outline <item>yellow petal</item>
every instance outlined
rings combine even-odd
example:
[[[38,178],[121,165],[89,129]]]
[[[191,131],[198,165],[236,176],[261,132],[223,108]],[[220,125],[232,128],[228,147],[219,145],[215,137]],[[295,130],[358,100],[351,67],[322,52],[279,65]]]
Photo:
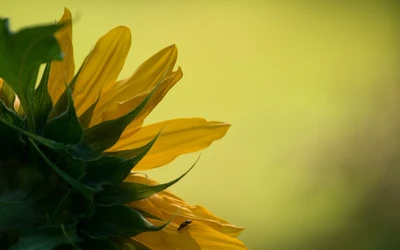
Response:
[[[73,77],[75,68],[73,53],[72,36],[72,25],[70,24],[56,32],[55,36],[59,43],[62,51],[64,55],[64,59],[61,61],[53,61],[51,65],[51,69],[49,77],[48,90],[54,105],[59,98],[65,89],[65,84],[69,84]],[[65,7],[63,17],[59,21],[59,23],[69,21],[71,20],[71,14],[69,10]]]
[[[160,85],[154,94],[150,99],[143,110],[139,114],[132,123],[127,126],[126,131],[133,130],[140,128],[143,123],[143,121],[148,115],[152,111],[168,92],[179,80],[182,76],[182,72],[180,68],[175,72],[171,73],[170,76],[161,82]],[[105,111],[101,114],[97,113],[99,119],[98,122],[99,123],[103,121],[109,120],[117,118],[126,114],[137,107],[148,95],[152,91],[150,90],[142,93],[129,100],[117,103],[117,105],[109,105],[107,111]],[[92,124],[95,125],[96,123]]]
[[[142,243],[153,250],[176,250],[180,249],[201,250],[213,250],[220,249],[233,250],[248,249],[241,241],[236,238],[225,235],[208,227],[204,224],[193,221],[191,225],[186,229],[177,232],[176,228],[172,229],[168,227],[158,232],[144,233],[134,237],[134,239]]]
[[[153,139],[163,128],[164,130],[146,156],[135,166],[135,170],[141,170],[150,169],[162,166],[172,161],[179,155],[198,151],[207,147],[214,141],[223,137],[226,133],[230,126],[229,124],[213,121],[207,121],[202,118],[184,118],[166,121],[146,126],[134,131],[129,131],[123,134],[117,143],[107,151],[117,151],[138,148],[146,144]],[[131,136],[132,132],[135,134]]]
[[[179,67],[177,71],[173,73],[160,84],[160,85],[145,107],[134,120],[132,123],[127,126],[127,129],[130,130],[135,129],[139,129],[142,125],[145,119],[158,104],[164,97],[173,86],[182,78],[183,74],[180,67]],[[146,93],[144,97],[148,95]]]
[[[22,109],[20,109],[20,101],[17,95],[14,102],[14,110],[18,111],[17,112],[21,117],[24,116],[23,111],[22,113]]]
[[[167,190],[165,190],[146,199],[128,204],[132,207],[140,209],[165,220],[170,220],[179,209],[178,214],[171,223],[162,230],[158,232],[141,234],[135,237],[136,240],[140,241],[152,249],[242,249],[247,249],[242,242],[235,238],[243,231],[243,228],[235,226],[224,220],[214,215],[203,207],[190,205]],[[149,185],[157,185],[158,183],[152,180],[136,175],[131,175],[124,181],[141,183]],[[177,230],[180,224],[187,219],[192,220],[192,224],[179,232]],[[151,221],[155,224],[158,224],[157,221]]]
[[[0,80],[0,89],[1,89],[4,81],[1,77]]]
[[[75,85],[73,93],[76,110],[78,117],[82,114],[94,103],[103,87],[107,88],[111,85],[114,84],[123,66],[131,44],[131,34],[129,28],[122,26],[120,26],[113,29],[99,39],[92,51],[90,53]]]
[[[175,44],[162,50],[143,63],[130,78],[120,81],[109,87],[104,87],[92,119],[90,126],[92,126],[107,120],[114,119],[123,115],[136,107],[144,98],[152,90],[166,73],[166,78],[161,85],[158,90],[153,97],[151,102],[155,105],[159,102],[166,93],[182,76],[182,72],[179,68],[178,71],[171,74],[177,58],[177,50]],[[147,107],[150,107],[151,103],[148,103]],[[157,96],[159,99],[157,102]]]

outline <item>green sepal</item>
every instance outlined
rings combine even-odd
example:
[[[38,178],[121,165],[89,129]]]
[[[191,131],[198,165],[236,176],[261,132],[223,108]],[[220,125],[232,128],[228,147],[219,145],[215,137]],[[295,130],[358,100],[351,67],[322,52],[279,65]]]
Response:
[[[93,203],[93,200],[95,191],[94,189],[83,184],[78,181],[66,173],[51,162],[44,153],[43,153],[32,139],[29,139],[32,144],[37,151],[41,156],[46,163],[61,177],[75,189],[80,193],[91,203]]]
[[[92,160],[86,161],[86,165],[87,173],[83,179],[82,182],[90,186],[96,186],[101,183],[106,182],[117,184],[122,182],[129,174],[131,170],[147,153],[151,148],[157,139],[159,134],[157,136],[144,146],[142,147],[140,152],[132,158],[126,159],[118,157],[108,156],[102,156],[99,158]]]
[[[94,111],[98,102],[100,98],[100,94],[99,94],[95,102],[82,114],[79,118],[82,128],[86,129],[87,128],[89,127]]]
[[[3,124],[8,127],[13,131],[19,132],[20,133],[44,145],[49,148],[59,152],[61,151],[67,153],[76,153],[75,148],[68,145],[67,145],[54,141],[24,130],[16,126],[10,122],[0,116],[0,127],[2,123]],[[0,108],[1,106],[1,100],[0,102]],[[17,116],[20,120],[21,118]]]
[[[80,234],[83,236],[81,236],[84,240],[84,241],[77,245],[83,249],[87,249],[104,250],[120,250],[116,246],[112,241],[105,237],[99,238],[93,237],[81,230]]]
[[[0,100],[0,119],[1,119],[8,123],[18,127],[19,128],[23,128],[24,126],[24,122],[20,116],[14,111],[10,109],[7,107],[6,106],[2,100]],[[5,134],[4,136],[6,136]],[[2,138],[3,140],[3,137]]]
[[[160,221],[165,222],[165,220],[149,213],[149,212],[142,210],[136,207],[134,207],[135,210],[142,214],[145,218],[152,219]]]
[[[0,77],[4,79],[13,89],[19,98],[22,107],[27,117],[30,129],[34,132],[34,124],[32,108],[36,79],[40,65],[55,60],[62,60],[62,55],[60,47],[54,35],[54,33],[63,27],[66,23],[60,23],[56,24],[36,26],[22,29],[16,33],[10,32],[8,19],[0,19]]]
[[[45,178],[43,174],[40,172],[38,168],[32,167],[26,167],[18,170],[16,176],[18,183],[18,188],[21,190],[29,191],[30,190],[39,182],[43,182]]]
[[[108,156],[118,157],[125,158],[130,158],[135,156],[141,152],[143,150],[140,148],[135,148],[137,149],[124,150],[108,152],[104,152],[103,155]]]
[[[119,238],[112,241],[115,243],[119,250],[151,250],[151,249],[140,242],[130,238],[122,238],[124,239]]]
[[[19,115],[12,110],[6,107],[2,100],[0,100],[0,136],[1,140],[0,147],[0,155],[8,155],[10,151],[12,151],[16,148],[21,149],[24,142],[22,140],[20,131],[24,131],[22,128],[25,126],[24,122]],[[10,125],[21,130],[17,131],[8,125]]]
[[[102,191],[96,194],[95,199],[96,203],[105,205],[110,204],[125,204],[131,202],[136,201],[147,198],[153,195],[166,189],[174,184],[184,177],[196,164],[198,160],[192,165],[193,166],[178,178],[170,182],[162,184],[152,186],[139,183],[131,182],[124,182],[116,185],[111,183],[101,183],[101,189]]]
[[[0,90],[0,100],[2,100],[4,102],[5,106],[14,111],[14,104],[16,97],[15,93],[11,87],[6,83],[8,82],[3,82],[3,84]]]
[[[139,115],[155,92],[162,81],[164,76],[157,85],[146,97],[136,108],[129,112],[125,115],[121,117],[101,123],[92,127],[85,129],[82,143],[81,147],[90,149],[91,153],[96,156],[107,149],[113,146],[119,139],[121,135],[127,126]]]
[[[73,93],[74,87],[77,80],[85,64],[85,61],[84,61],[78,71],[73,78],[68,86],[69,90],[66,88],[64,92],[61,95],[53,107],[53,108],[50,113],[48,118],[48,122],[49,122],[60,115],[67,110],[69,101],[68,94],[69,96],[68,91],[69,92]]]
[[[57,152],[60,156],[57,166],[73,178],[77,180],[81,180],[87,172],[85,164],[83,160],[72,155],[67,152],[63,151],[57,151]]]
[[[122,205],[114,205],[108,206],[98,205],[95,207],[95,211],[92,217],[88,220],[83,222],[82,226],[85,231],[93,237],[132,237],[144,232],[158,231],[165,227],[169,222],[160,226],[156,226],[151,223],[144,218],[140,213],[133,209]]]
[[[71,93],[67,85],[66,87],[66,91],[68,99],[66,111],[61,114],[57,117],[50,121],[46,126],[44,132],[44,137],[65,144],[70,144],[74,145],[79,143],[82,139],[83,132],[78,118],[75,111],[74,104]]]
[[[76,224],[65,229],[60,226],[44,226],[36,229],[22,236],[19,240],[10,250],[52,250],[59,246],[68,245],[72,243],[79,242],[80,240],[76,233]]]
[[[33,115],[35,122],[36,133],[42,134],[44,128],[47,122],[48,116],[52,108],[52,101],[47,88],[51,66],[51,63],[47,63],[45,68],[39,85],[36,89],[34,94],[33,109]]]

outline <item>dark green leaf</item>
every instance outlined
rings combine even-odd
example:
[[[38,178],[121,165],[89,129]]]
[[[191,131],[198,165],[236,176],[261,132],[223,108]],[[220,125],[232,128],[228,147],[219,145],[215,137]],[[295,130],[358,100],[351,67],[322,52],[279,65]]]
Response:
[[[3,82],[3,84],[0,90],[0,99],[4,102],[5,106],[12,110],[14,110],[15,94],[15,93],[11,87],[5,82]]]
[[[103,182],[108,182],[116,184],[122,182],[129,174],[131,170],[147,153],[151,148],[155,142],[159,135],[157,135],[154,139],[140,149],[142,151],[135,156],[129,159],[122,158],[109,156],[102,156],[97,159],[86,161],[87,173],[82,181],[82,182],[87,184],[91,186],[95,186]]]
[[[76,234],[76,227],[72,226],[68,228],[63,232],[63,229],[59,226],[45,226],[36,229],[32,231],[21,237],[17,244],[13,246],[10,250],[52,250],[57,247],[63,245],[70,244],[74,242],[78,242],[80,240]]]
[[[65,23],[48,25],[43,25],[26,28],[14,33],[9,30],[9,23],[8,19],[0,19],[0,77],[4,79],[13,89],[18,96],[21,104],[28,119],[29,126],[34,128],[34,123],[31,104],[33,100],[36,79],[40,65],[55,60],[62,60],[62,55],[59,44],[53,34],[65,25]]]
[[[89,201],[92,203],[95,191],[94,189],[87,186],[81,183],[67,174],[52,163],[33,141],[32,139],[29,139],[32,144],[37,151],[41,156],[46,163],[60,176],[75,189],[80,193]]]
[[[159,231],[168,224],[157,226],[152,224],[143,217],[140,213],[133,209],[123,205],[119,205],[103,206],[100,205],[95,207],[95,212],[93,216],[90,220],[85,221],[82,226],[87,233],[94,237],[132,237],[144,232],[155,231]]]
[[[30,203],[26,199],[28,193],[20,191],[8,193],[2,193],[0,196],[0,232],[5,230],[11,227],[16,228],[27,228],[31,226],[30,224],[34,218],[34,216],[30,207]]]
[[[89,125],[91,121],[93,114],[93,113],[98,102],[100,98],[100,94],[99,94],[95,102],[82,114],[79,118],[82,128],[84,128],[86,129]]]
[[[100,153],[113,146],[119,139],[121,135],[124,130],[140,113],[144,108],[157,89],[159,85],[164,78],[163,76],[160,81],[157,85],[146,97],[137,107],[125,115],[119,118],[113,120],[109,120],[84,130],[84,134],[83,141],[81,146],[91,149],[96,156]]]
[[[48,138],[55,141],[61,142],[65,144],[77,144],[81,141],[83,133],[79,120],[76,114],[73,101],[71,92],[70,92],[68,86],[66,89],[68,100],[67,106],[67,110],[63,113],[49,122],[45,128],[44,133],[44,137]]]
[[[47,63],[39,85],[35,91],[34,95],[33,108],[33,114],[35,122],[36,131],[41,134],[47,122],[48,116],[52,108],[52,101],[47,88],[50,71],[51,67],[51,63]]]
[[[177,182],[187,174],[196,164],[198,160],[197,160],[190,169],[178,178],[170,182],[163,184],[152,186],[147,185],[138,183],[130,182],[124,182],[120,184],[102,183],[101,186],[102,191],[96,194],[95,199],[96,203],[105,204],[113,204],[117,203],[120,204],[124,204],[135,201],[147,198],[153,195],[166,189]]]

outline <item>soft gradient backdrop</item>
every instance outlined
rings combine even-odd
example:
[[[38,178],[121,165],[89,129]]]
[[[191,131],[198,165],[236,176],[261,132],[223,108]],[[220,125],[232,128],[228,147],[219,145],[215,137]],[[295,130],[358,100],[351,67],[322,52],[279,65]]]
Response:
[[[77,67],[99,37],[115,26],[126,25],[132,30],[132,47],[120,79],[129,76],[139,64],[162,48],[175,43],[179,49],[178,63],[183,69],[184,77],[171,91],[145,122],[149,123],[180,117],[203,117],[207,119],[224,121],[233,124],[226,137],[204,150],[200,161],[191,173],[171,189],[190,203],[204,205],[216,214],[246,229],[240,237],[251,249],[354,249],[390,249],[400,243],[395,241],[400,225],[396,215],[399,210],[398,159],[399,117],[398,113],[400,89],[399,84],[399,5],[392,1],[260,1],[122,0],[57,0],[0,0],[0,16],[11,18],[11,28],[16,29],[24,25],[55,21],[62,15],[64,6],[70,8],[75,18],[73,39]],[[166,167],[149,171],[150,177],[162,182],[172,180],[188,169],[198,156],[197,153],[180,157]]]

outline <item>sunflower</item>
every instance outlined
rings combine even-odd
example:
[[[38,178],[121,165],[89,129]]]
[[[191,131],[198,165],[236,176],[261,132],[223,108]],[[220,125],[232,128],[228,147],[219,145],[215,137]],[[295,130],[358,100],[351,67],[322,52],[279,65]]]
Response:
[[[175,45],[164,48],[141,65],[130,78],[122,80],[117,79],[129,51],[131,39],[130,30],[125,26],[116,27],[100,38],[76,73],[73,55],[71,13],[67,8],[57,24],[26,28],[14,34],[8,30],[8,19],[0,19],[0,136],[2,140],[0,146],[0,249],[192,249],[247,249],[237,237],[243,229],[217,217],[203,207],[189,205],[166,189],[187,174],[191,168],[176,180],[163,184],[131,172],[162,167],[182,154],[199,151],[225,135],[230,125],[222,122],[210,121],[200,118],[175,119],[145,126],[142,122],[182,76],[181,67],[174,71],[178,51]],[[46,64],[40,83],[36,85],[36,77],[42,63]]]

